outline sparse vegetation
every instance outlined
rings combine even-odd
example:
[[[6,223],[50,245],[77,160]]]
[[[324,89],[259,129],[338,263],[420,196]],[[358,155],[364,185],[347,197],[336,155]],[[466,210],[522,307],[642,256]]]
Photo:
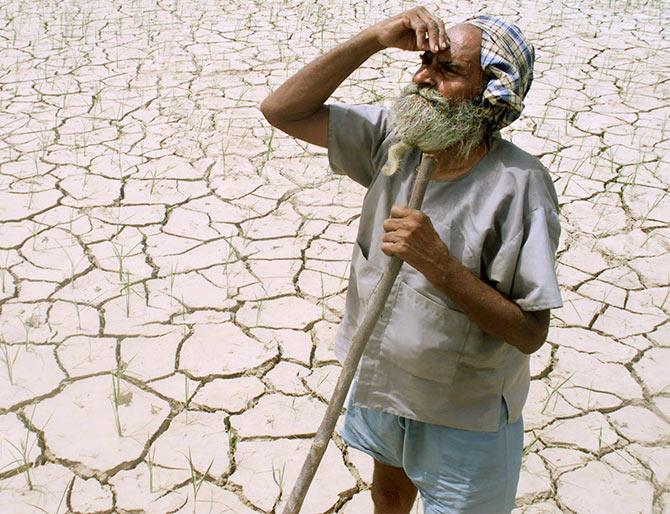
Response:
[[[3,120],[0,155],[0,380],[5,386],[3,420],[18,416],[27,428],[1,437],[4,462],[0,463],[2,500],[19,510],[59,514],[72,509],[74,474],[50,490],[43,481],[58,465],[84,477],[86,462],[75,469],[76,456],[60,454],[57,443],[37,457],[43,427],[31,427],[22,413],[46,402],[55,404],[81,381],[102,381],[102,390],[91,388],[119,439],[120,446],[134,442],[136,404],[127,409],[132,388],[152,399],[146,425],[156,430],[157,400],[193,427],[197,410],[221,413],[221,429],[230,431],[231,475],[210,476],[213,462],[194,463],[188,451],[188,479],[180,479],[195,512],[209,512],[202,485],[209,480],[256,511],[262,503],[239,477],[251,476],[283,499],[287,489],[286,465],[265,460],[263,469],[250,472],[237,462],[238,446],[275,444],[274,436],[245,437],[241,412],[228,412],[225,406],[192,404],[194,394],[206,382],[257,378],[266,383],[268,369],[284,361],[317,371],[333,365],[329,335],[347,288],[348,250],[315,256],[304,242],[311,233],[305,222],[295,232],[297,271],[281,290],[253,274],[255,261],[277,258],[264,247],[265,215],[286,206],[304,221],[330,227],[359,224],[357,207],[366,191],[345,177],[330,175],[326,150],[297,142],[265,123],[257,109],[261,98],[307,62],[371,23],[416,5],[412,2],[308,2],[297,0],[255,0],[243,6],[205,0],[57,2],[7,0],[0,8],[4,58],[0,98]],[[599,412],[608,421],[589,434],[588,462],[602,463],[654,490],[651,503],[640,508],[630,499],[631,511],[662,511],[664,495],[653,464],[636,454],[635,426],[617,426],[618,409],[646,408],[659,417],[670,386],[656,388],[657,348],[664,336],[670,292],[663,256],[668,247],[669,82],[663,60],[667,52],[667,2],[656,0],[591,0],[579,3],[507,0],[488,7],[516,22],[536,40],[536,74],[523,117],[502,134],[542,159],[554,179],[563,215],[561,267],[566,306],[554,312],[554,326],[608,340],[607,348],[554,347],[544,366],[538,416],[545,421],[560,411],[564,424],[581,415],[562,412]],[[334,95],[333,102],[387,105],[416,69],[416,54],[390,50],[373,55]],[[258,350],[249,369],[222,370],[229,341],[219,341],[210,378],[185,367],[199,338],[171,341],[219,320],[237,325]],[[274,298],[287,294],[316,305],[317,325],[290,330],[271,326]],[[150,446],[145,458],[149,479],[133,485],[162,495],[158,472],[174,472],[155,460],[165,425],[137,443]],[[161,338],[154,361],[141,354],[147,370],[121,362],[126,337]],[[528,493],[521,508],[580,510],[561,502],[562,486],[553,474],[550,490]],[[548,468],[546,425],[531,425],[523,455],[537,454]],[[194,271],[206,277],[222,304],[204,306],[198,292],[185,290]],[[571,368],[573,356],[600,360],[617,378],[597,372],[587,378]],[[439,5],[449,22],[485,9],[482,1],[462,6]],[[113,479],[119,491],[139,469],[123,469]],[[324,372],[313,384],[313,390],[328,391],[331,375]],[[280,414],[266,417],[268,434],[279,428]],[[98,342],[118,338],[114,356]],[[626,378],[643,392],[622,394]],[[297,396],[282,415],[295,418]],[[189,212],[208,217],[189,226]],[[573,445],[561,442],[554,447],[567,452]],[[62,423],[58,437],[72,437]],[[89,336],[88,345],[67,342]],[[612,444],[611,424],[620,439]],[[641,463],[647,475],[633,474]],[[258,408],[257,396],[245,408]],[[138,190],[148,198],[139,206]],[[129,230],[141,240],[124,238]],[[227,234],[224,242],[209,234]],[[48,444],[57,436],[45,431]]]

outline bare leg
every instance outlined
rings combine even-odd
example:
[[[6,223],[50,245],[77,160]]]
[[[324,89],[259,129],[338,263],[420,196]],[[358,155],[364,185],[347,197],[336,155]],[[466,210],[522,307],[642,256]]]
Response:
[[[371,492],[374,505],[374,514],[408,514],[416,499],[417,489],[407,476],[402,468],[385,465],[375,460],[374,465],[372,488]]]

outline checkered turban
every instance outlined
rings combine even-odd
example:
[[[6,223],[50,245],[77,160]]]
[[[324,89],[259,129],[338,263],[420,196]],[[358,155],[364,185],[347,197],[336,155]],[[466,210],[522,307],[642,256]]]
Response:
[[[464,21],[482,30],[481,56],[481,67],[485,74],[490,77],[483,94],[483,106],[490,111],[493,122],[493,126],[499,129],[508,125],[519,117],[524,107],[523,101],[530,87],[533,78],[534,48],[524,37],[517,26],[495,17],[488,15],[481,15]]]

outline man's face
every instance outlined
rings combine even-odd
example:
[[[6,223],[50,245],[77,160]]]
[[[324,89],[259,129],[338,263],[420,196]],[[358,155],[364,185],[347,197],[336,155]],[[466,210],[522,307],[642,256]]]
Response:
[[[460,24],[450,27],[447,31],[450,47],[446,50],[437,53],[425,52],[421,55],[421,66],[413,77],[413,82],[421,87],[433,87],[443,97],[453,101],[471,100],[480,94],[483,88],[484,75],[481,69],[480,62],[481,30],[473,25],[465,24]]]
[[[422,65],[414,76],[410,85],[405,88],[391,109],[394,123],[394,138],[396,142],[390,147],[388,159],[383,172],[392,175],[399,167],[404,154],[412,148],[417,147],[425,152],[437,152],[452,149],[456,157],[467,159],[483,140],[490,120],[481,106],[481,94],[484,88],[484,76],[479,65],[480,59],[481,30],[473,26],[462,24],[446,30],[450,40],[450,49],[434,54],[427,52],[422,55]]]

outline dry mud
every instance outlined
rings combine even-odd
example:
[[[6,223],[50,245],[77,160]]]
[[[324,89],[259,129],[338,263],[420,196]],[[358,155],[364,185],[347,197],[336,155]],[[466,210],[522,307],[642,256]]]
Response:
[[[339,371],[330,347],[343,302],[363,188],[330,172],[324,150],[294,141],[269,127],[258,111],[259,100],[303,64],[369,24],[413,5],[408,2],[195,1],[11,1],[0,2],[0,508],[1,513],[255,513],[272,511],[291,487]],[[668,215],[669,81],[668,2],[659,1],[506,1],[491,4],[460,2],[439,12],[451,22],[484,10],[518,22],[537,47],[537,72],[524,115],[504,135],[541,158],[551,171],[560,198],[563,230],[557,266],[566,306],[554,311],[548,343],[532,357],[532,386],[525,412],[526,444],[516,513],[659,513],[670,510],[670,429],[668,286],[670,271]],[[303,512],[370,513],[370,461],[334,437]],[[336,101],[386,104],[410,77],[417,56],[389,50],[373,57],[336,92]]]

